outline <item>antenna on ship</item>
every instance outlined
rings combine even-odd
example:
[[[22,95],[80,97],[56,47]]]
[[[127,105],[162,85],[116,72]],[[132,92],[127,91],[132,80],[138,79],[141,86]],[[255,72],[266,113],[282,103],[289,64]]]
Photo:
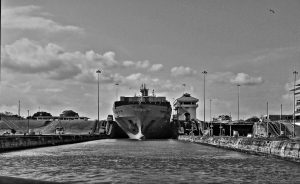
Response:
[[[20,118],[20,101],[19,99],[18,106],[18,115]]]
[[[145,84],[142,84],[141,87],[140,91],[142,94],[142,96],[148,96],[148,89],[147,89]]]

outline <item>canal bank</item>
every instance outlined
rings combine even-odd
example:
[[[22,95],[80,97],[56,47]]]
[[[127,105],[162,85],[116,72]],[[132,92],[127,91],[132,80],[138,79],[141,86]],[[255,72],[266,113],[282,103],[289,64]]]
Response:
[[[17,135],[13,136],[0,136],[0,152],[11,151],[23,149],[34,148],[38,147],[53,146],[59,145],[76,143],[95,140],[103,139],[105,137],[101,137],[98,135],[48,135],[26,136],[20,136]]]
[[[29,179],[20,178],[14,177],[0,176],[0,183],[7,184],[63,184],[60,182],[44,181],[35,180]]]
[[[300,141],[298,141],[287,139],[281,139],[283,140],[277,139],[258,138],[236,137],[238,138],[233,137],[219,136],[213,137],[205,136],[201,137],[195,136],[182,136],[184,135],[178,137],[178,140],[188,142],[192,142],[194,143],[207,145],[233,150],[253,154],[272,156],[282,159],[288,160],[300,163]]]

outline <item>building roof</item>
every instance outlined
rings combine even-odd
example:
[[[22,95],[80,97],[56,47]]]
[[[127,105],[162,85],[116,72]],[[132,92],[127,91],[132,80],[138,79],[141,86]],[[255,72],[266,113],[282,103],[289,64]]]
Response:
[[[176,100],[176,101],[181,102],[197,102],[200,100],[198,99],[193,97],[189,94],[188,93],[184,93],[183,96],[177,99]]]

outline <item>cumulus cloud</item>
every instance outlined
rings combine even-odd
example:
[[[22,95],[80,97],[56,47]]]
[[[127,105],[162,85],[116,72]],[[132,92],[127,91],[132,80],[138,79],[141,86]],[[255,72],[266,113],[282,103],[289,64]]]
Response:
[[[58,88],[46,88],[42,91],[46,92],[55,93],[62,92],[62,89]]]
[[[109,51],[102,54],[92,50],[84,52],[78,51],[67,51],[62,47],[54,43],[50,43],[43,45],[36,41],[31,40],[24,38],[3,46],[1,44],[1,56],[3,68],[11,71],[33,75],[35,74],[39,74],[43,77],[54,80],[60,80],[75,79],[82,82],[89,83],[93,83],[97,81],[97,75],[94,71],[99,68],[104,71],[101,74],[101,80],[106,83],[113,82],[119,82],[123,80],[121,74],[112,74],[114,69],[115,70],[121,69],[118,67],[125,67],[132,70],[133,69],[145,69],[150,66],[150,62],[146,60],[144,61],[117,61],[115,52]],[[154,64],[150,69],[153,71],[157,71],[164,67],[160,64]],[[133,74],[127,77],[134,80],[142,76],[140,73],[138,74]]]
[[[126,76],[124,76],[120,74],[117,75],[119,76],[115,78],[115,84],[116,82],[120,84],[120,86],[123,86],[127,88],[136,89],[136,90],[139,89],[140,85],[144,83],[149,87],[152,89],[155,89],[155,91],[164,92],[168,92],[172,91],[173,92],[177,92],[178,90],[182,90],[182,85],[177,82],[174,82],[170,80],[163,80],[159,78],[151,76],[152,75],[147,75],[140,73],[133,73]]]
[[[138,87],[143,83],[147,84],[147,87],[149,87],[157,92],[165,92],[163,93],[170,92],[177,92],[181,90],[182,90],[182,85],[177,82],[172,81],[167,79],[168,80],[163,80],[159,78],[154,78],[150,75],[146,75],[139,73],[134,73],[136,74],[132,74],[124,78],[123,83],[133,88],[137,88]]]
[[[131,68],[133,67],[137,69],[145,69],[149,67],[150,66],[150,62],[147,60],[143,61],[135,61],[137,62],[133,61],[123,61],[121,65],[122,66],[127,68]]]
[[[154,72],[162,70],[163,66],[162,64],[153,64],[149,70],[149,71],[153,71]]]
[[[144,60],[146,61],[139,61],[136,63],[136,67],[139,68],[145,68],[149,67],[150,64],[148,60]]]
[[[36,42],[26,39],[16,40],[13,44],[1,47],[1,53],[3,61],[3,66],[19,72],[26,73],[30,73],[47,72],[52,70],[61,66],[61,63],[57,59],[57,57],[62,50],[62,48],[58,46],[53,44],[49,44],[44,47],[40,46]]]
[[[133,73],[126,76],[122,76],[120,83],[120,84],[134,89],[138,89],[138,88],[142,83],[146,83],[147,85],[150,84],[151,78],[151,76],[140,73]]]
[[[76,76],[82,72],[79,66],[78,65],[74,65],[69,63],[63,63],[62,66],[54,70],[52,70],[49,74],[48,78],[56,80],[61,80],[70,79]]]
[[[123,61],[123,66],[128,67],[136,66],[134,65],[136,64],[132,61]]]
[[[104,72],[103,73],[100,78],[101,82],[103,82],[107,84],[109,84],[120,83],[123,79],[124,81],[124,76],[122,76],[122,75],[118,73]]]
[[[38,42],[33,41],[26,38],[22,38],[9,45],[1,46],[1,54],[3,62],[3,67],[22,73],[34,74],[35,73],[40,73],[45,75],[49,78],[57,80],[60,80],[72,78],[80,74],[84,74],[84,71],[91,69],[95,70],[95,68],[104,68],[102,69],[112,68],[120,64],[115,59],[115,53],[110,51],[103,54],[102,55],[93,51],[88,51],[84,53],[77,51],[73,52],[69,52],[65,51],[62,47],[53,43],[49,43],[45,46],[41,46]]]
[[[217,72],[213,73],[208,73],[207,78],[209,82],[224,83],[229,83],[230,81],[234,76],[235,75],[231,72]]]
[[[234,84],[249,85],[249,86],[254,85],[262,84],[263,82],[263,81],[262,77],[254,77],[247,75],[249,74],[242,73],[238,73],[235,77],[230,80],[230,82]]]
[[[262,84],[264,82],[262,78],[263,77],[253,77],[248,74],[244,73],[241,73],[235,74],[231,72],[215,72],[217,73],[208,74],[208,79],[210,82],[225,83],[238,84],[251,86],[256,85]]]
[[[162,80],[158,79],[160,80],[154,82],[154,80],[152,84],[156,90],[156,91],[168,93],[169,92],[175,92],[182,91],[182,84],[178,84],[178,82],[176,82],[169,80]]]
[[[111,51],[109,51],[105,53],[102,55],[91,50],[92,51],[87,51],[85,54],[85,56],[79,56],[82,54],[80,53],[79,52],[77,57],[81,57],[85,58],[89,61],[95,61],[101,63],[102,67],[114,67],[119,65],[119,62],[115,60],[115,53]],[[71,54],[70,56],[72,56]]]
[[[134,73],[136,74],[132,74],[126,77],[127,80],[133,81],[141,79],[142,74],[140,73]]]
[[[189,67],[180,66],[178,67],[173,67],[171,70],[171,75],[174,76],[193,76],[197,75],[197,71],[192,69]]]
[[[75,26],[69,25],[62,25],[44,16],[48,14],[45,12],[41,12],[41,7],[32,5],[28,5],[30,6],[25,6],[9,8],[1,9],[1,24],[2,28],[12,29],[31,30],[41,30],[49,32],[69,31],[82,33],[83,29]]]

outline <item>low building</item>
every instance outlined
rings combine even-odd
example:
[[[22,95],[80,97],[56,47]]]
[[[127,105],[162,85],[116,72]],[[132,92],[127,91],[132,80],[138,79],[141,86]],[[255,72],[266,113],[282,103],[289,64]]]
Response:
[[[58,119],[61,120],[84,120],[86,121],[90,118],[84,117],[80,117],[78,113],[77,113],[72,110],[66,110],[64,111],[59,115]]]

